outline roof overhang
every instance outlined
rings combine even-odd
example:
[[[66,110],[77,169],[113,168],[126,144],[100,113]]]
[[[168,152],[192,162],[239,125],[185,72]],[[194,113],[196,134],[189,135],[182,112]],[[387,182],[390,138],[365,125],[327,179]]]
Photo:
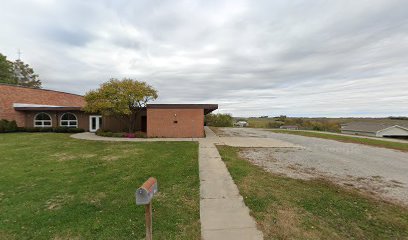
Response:
[[[16,111],[80,111],[81,109],[81,107],[77,106],[62,106],[48,105],[34,104],[14,103],[13,106]]]
[[[204,114],[206,114],[210,113],[215,110],[218,109],[218,104],[147,104],[146,108],[149,109],[204,109]]]

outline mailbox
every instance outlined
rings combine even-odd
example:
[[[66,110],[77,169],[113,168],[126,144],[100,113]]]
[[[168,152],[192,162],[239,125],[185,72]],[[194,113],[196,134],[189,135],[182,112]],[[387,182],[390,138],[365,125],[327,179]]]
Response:
[[[139,205],[146,205],[150,203],[154,195],[157,193],[158,189],[157,181],[155,178],[151,177],[141,186],[141,187],[136,190],[136,204]]]

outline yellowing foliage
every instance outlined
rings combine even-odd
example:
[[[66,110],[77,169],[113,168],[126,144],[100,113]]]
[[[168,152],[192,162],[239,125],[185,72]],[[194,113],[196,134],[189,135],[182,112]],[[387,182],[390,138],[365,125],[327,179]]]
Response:
[[[113,78],[108,82],[101,84],[99,89],[90,91],[85,95],[86,105],[84,108],[85,111],[91,113],[98,113],[107,116],[113,116],[128,117],[129,121],[129,132],[133,132],[135,125],[137,113],[141,111],[146,105],[150,101],[157,99],[158,95],[157,90],[143,81],[139,81],[127,78],[120,80]]]

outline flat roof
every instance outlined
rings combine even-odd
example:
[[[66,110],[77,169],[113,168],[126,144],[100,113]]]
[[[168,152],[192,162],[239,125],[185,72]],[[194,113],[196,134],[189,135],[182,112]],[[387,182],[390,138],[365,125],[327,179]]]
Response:
[[[207,114],[217,109],[218,109],[218,104],[147,104],[146,108],[157,109],[204,109],[204,114]]]

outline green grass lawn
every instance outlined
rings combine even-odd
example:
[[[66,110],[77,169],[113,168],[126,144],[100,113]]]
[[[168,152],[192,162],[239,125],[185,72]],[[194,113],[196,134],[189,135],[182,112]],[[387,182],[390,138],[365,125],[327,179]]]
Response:
[[[341,142],[345,142],[361,144],[379,147],[394,149],[404,151],[408,151],[408,143],[395,142],[379,140],[376,139],[362,138],[350,136],[336,135],[328,133],[324,133],[304,131],[299,130],[301,131],[295,130],[297,131],[289,130],[268,130],[270,131],[278,133],[290,134],[297,135],[327,139],[341,141]]]
[[[381,201],[364,195],[356,191],[345,189],[324,180],[314,180],[310,181],[298,180],[276,175],[262,169],[239,157],[238,153],[239,149],[225,146],[219,146],[220,153],[241,193],[246,204],[250,209],[266,239],[408,239],[408,209],[403,207]]]
[[[100,142],[71,139],[68,134],[42,133],[17,133],[15,134],[0,134],[0,239],[144,239],[145,232],[144,219],[144,207],[135,205],[134,191],[149,177],[153,176],[158,179],[159,193],[153,202],[153,231],[154,239],[200,239],[199,204],[198,144],[193,142]]]

